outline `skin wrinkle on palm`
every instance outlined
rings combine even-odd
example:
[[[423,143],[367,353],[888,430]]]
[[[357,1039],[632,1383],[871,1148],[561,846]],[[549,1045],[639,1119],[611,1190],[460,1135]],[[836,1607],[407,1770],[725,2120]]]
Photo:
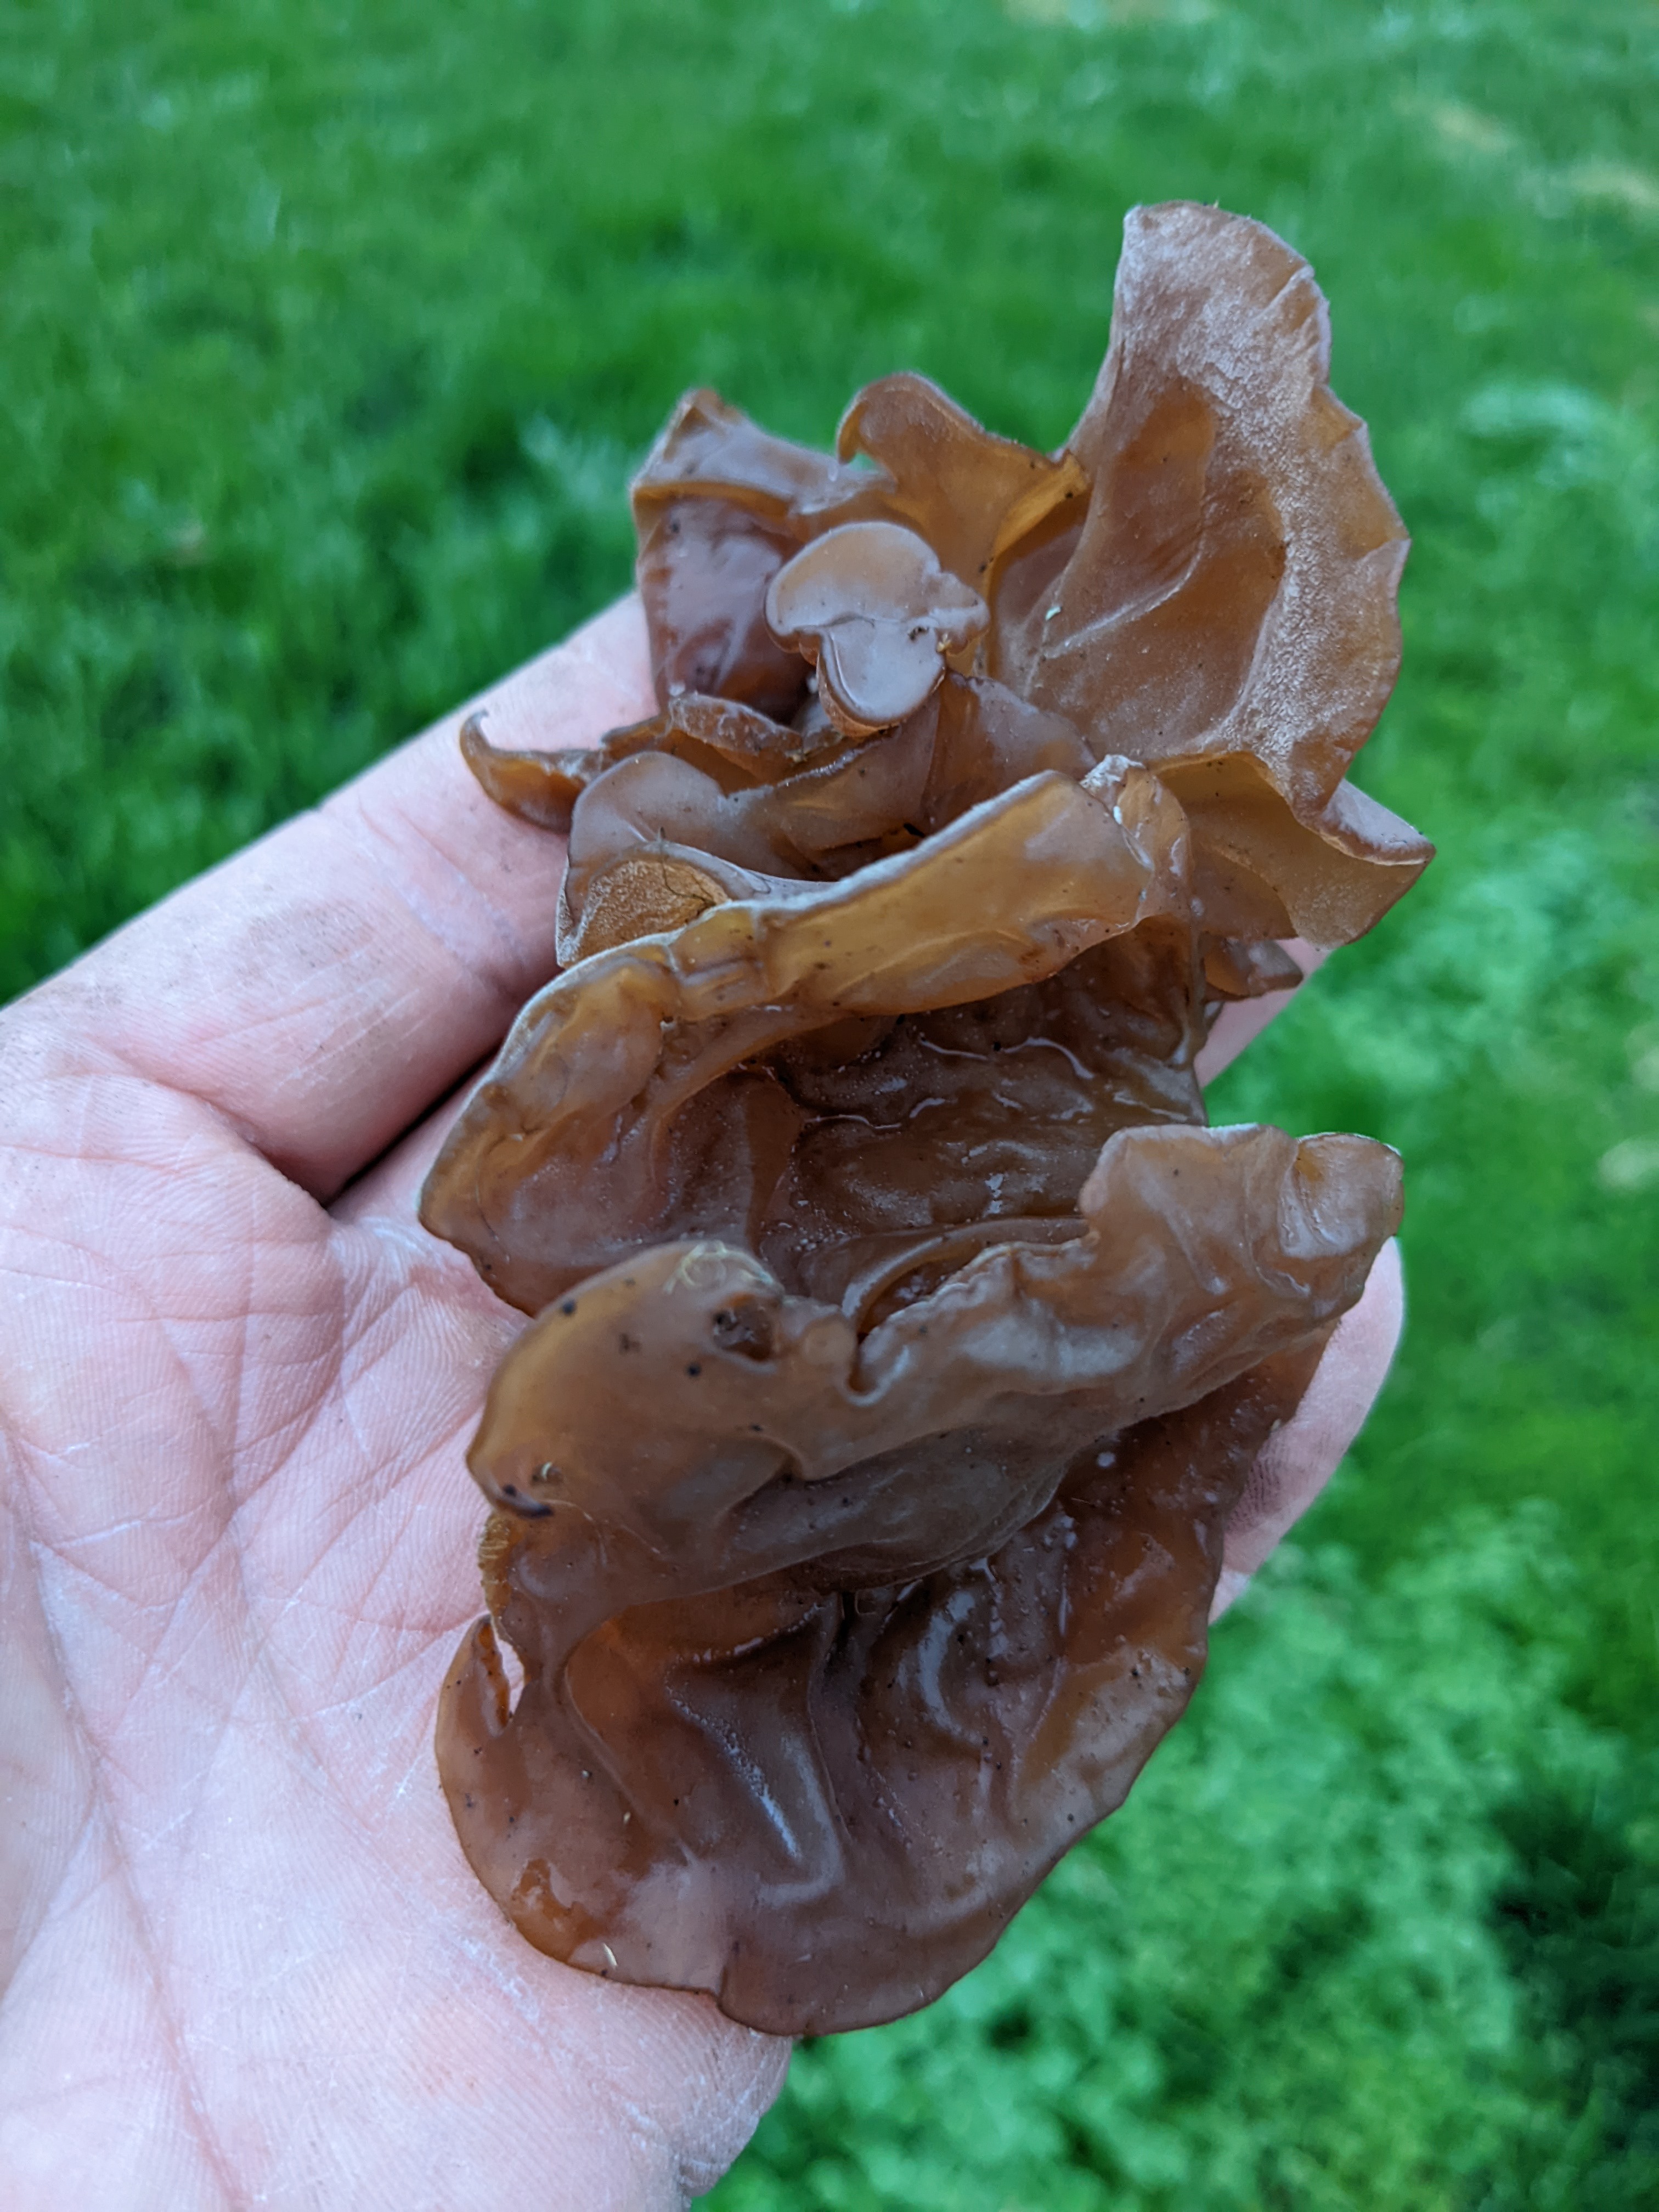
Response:
[[[23,1902],[0,2021],[0,2159],[15,2207],[301,2203],[325,2166],[340,2203],[439,2202],[459,2211],[520,2191],[574,2208],[674,2206],[723,2170],[781,2082],[787,2047],[731,2025],[701,1998],[611,1985],[552,1964],[511,1934],[462,1862],[431,1766],[430,1708],[456,1633],[476,1610],[477,1502],[459,1450],[497,1359],[520,1327],[461,1256],[414,1227],[410,1199],[465,1075],[551,964],[556,900],[544,839],[489,805],[459,760],[453,715],[309,815],[185,890],[1,1016],[12,1074],[0,1112],[13,1159],[0,1200],[13,1354],[4,1377],[3,1628],[9,1730],[4,1866]],[[628,602],[485,696],[501,743],[599,735],[648,701],[640,617]],[[1356,1330],[1362,1306],[1328,1349],[1317,1382],[1357,1424],[1387,1368],[1387,1326]],[[1275,1534],[1290,1504],[1268,1496],[1254,1528]],[[365,882],[357,860],[378,839],[387,866]],[[258,1437],[252,1480],[234,1448]]]

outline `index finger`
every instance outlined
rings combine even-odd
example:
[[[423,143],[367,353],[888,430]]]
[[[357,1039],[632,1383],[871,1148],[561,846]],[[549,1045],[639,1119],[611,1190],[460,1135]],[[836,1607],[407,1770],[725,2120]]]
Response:
[[[1277,990],[1256,999],[1234,1001],[1224,1006],[1194,1063],[1194,1071],[1205,1089],[1283,1012],[1295,996],[1299,984]],[[1304,982],[1328,957],[1328,951],[1298,938],[1279,941],[1301,969]]]
[[[118,1065],[211,1105],[276,1167],[325,1200],[384,1149],[498,1042],[522,1003],[551,973],[563,844],[514,819],[478,789],[459,755],[456,733],[466,713],[486,710],[495,743],[532,749],[581,745],[653,711],[643,614],[630,597],[385,759],[313,811],[294,819],[127,925],[25,1002],[77,1059]]]

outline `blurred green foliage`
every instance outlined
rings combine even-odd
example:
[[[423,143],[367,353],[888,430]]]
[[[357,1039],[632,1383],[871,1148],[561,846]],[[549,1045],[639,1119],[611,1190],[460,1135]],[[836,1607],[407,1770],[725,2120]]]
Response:
[[[1135,199],[1205,198],[1264,218],[1312,257],[1334,306],[1338,390],[1369,418],[1379,460],[1418,540],[1406,587],[1407,672],[1359,779],[1437,837],[1443,856],[1413,900],[1334,967],[1214,1093],[1217,1116],[1371,1131],[1407,1154],[1412,1329],[1385,1401],[1294,1559],[1218,1643],[1209,1684],[1126,1811],[1056,1876],[987,1967],[921,2020],[803,2051],[784,2101],[714,2202],[738,2208],[1588,2207],[1659,2205],[1659,1611],[1652,1380],[1659,1242],[1659,10],[1632,0],[11,0],[0,33],[0,993],[20,989],[155,896],[320,793],[624,585],[626,474],[680,387],[706,380],[779,429],[823,441],[856,385],[898,365],[930,372],[996,428],[1049,444],[1066,434],[1103,350],[1121,216]]]

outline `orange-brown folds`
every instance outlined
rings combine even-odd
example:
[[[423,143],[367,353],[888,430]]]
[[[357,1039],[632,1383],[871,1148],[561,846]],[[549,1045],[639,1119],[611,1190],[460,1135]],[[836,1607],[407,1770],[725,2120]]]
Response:
[[[1257,224],[1179,204],[1131,214],[1103,377],[1066,447],[1049,456],[990,434],[920,376],[886,377],[852,401],[831,458],[772,437],[710,392],[682,401],[633,492],[659,712],[589,752],[499,753],[469,724],[465,757],[493,798],[568,841],[557,979],[526,1006],[431,1171],[422,1215],[533,1321],[497,1374],[469,1463],[492,1509],[481,1556],[487,1607],[445,1686],[438,1757],[459,1833],[477,1874],[530,1942],[592,1972],[710,1991],[733,2017],[784,2034],[853,2027],[924,2004],[982,1955],[1055,1857],[1118,1803],[1197,1680],[1228,1512],[1400,1217],[1399,1162],[1367,1139],[1206,1127],[1194,1065],[1219,1006],[1296,980],[1280,939],[1348,942],[1409,888],[1431,848],[1343,779],[1394,679],[1403,534],[1355,419],[1330,394],[1325,306],[1304,264]],[[524,1669],[514,1702],[501,1643]]]
[[[900,724],[923,704],[943,678],[945,655],[961,653],[984,635],[989,611],[977,593],[945,570],[924,539],[893,523],[848,523],[816,540],[784,566],[768,585],[767,625],[779,641],[798,647],[817,670],[819,696],[830,721],[845,734],[858,738]]]

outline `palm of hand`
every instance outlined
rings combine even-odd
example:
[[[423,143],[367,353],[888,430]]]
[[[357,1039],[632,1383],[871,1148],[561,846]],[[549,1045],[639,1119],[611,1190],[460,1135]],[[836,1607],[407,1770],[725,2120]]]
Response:
[[[429,1736],[438,1680],[478,1601],[471,1557],[480,1509],[458,1467],[490,1371],[519,1325],[459,1257],[413,1225],[412,1194],[433,1139],[418,1133],[363,1176],[359,1172],[489,1047],[550,965],[555,890],[544,846],[471,791],[446,727],[121,936],[5,1018],[0,1273],[9,1309],[0,1432],[0,1738],[7,1787],[0,1832],[0,2165],[10,2207],[393,2206],[672,2206],[723,2169],[781,2080],[784,2046],[731,2025],[700,1998],[600,1984],[534,1954],[507,1929],[462,1862],[435,1780]],[[637,616],[622,609],[502,690],[497,716],[571,739],[643,712]]]

